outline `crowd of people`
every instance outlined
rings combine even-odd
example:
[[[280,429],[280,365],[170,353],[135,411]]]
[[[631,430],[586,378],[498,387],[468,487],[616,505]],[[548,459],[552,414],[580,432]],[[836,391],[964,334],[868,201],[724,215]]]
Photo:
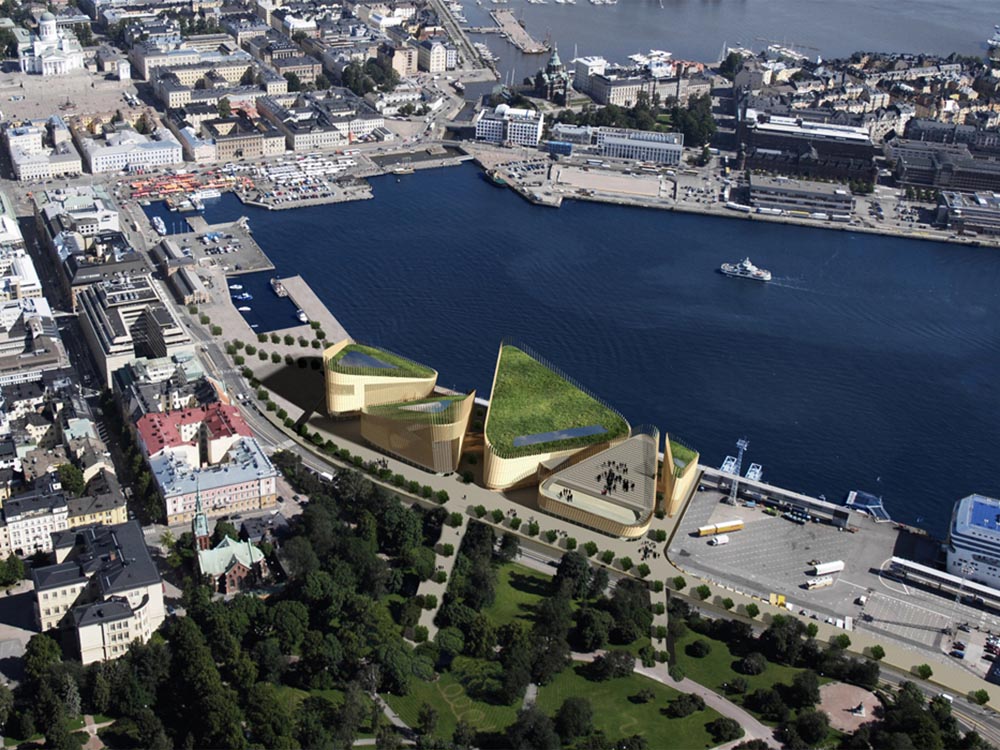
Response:
[[[646,540],[640,546],[640,554],[643,561],[651,558],[654,559],[658,559],[663,553],[656,550],[656,546],[652,541]]]
[[[604,470],[596,476],[596,481],[604,485],[601,494],[608,495],[619,490],[624,492],[628,492],[635,488],[635,482],[626,478],[628,474],[628,466],[625,462],[608,460],[601,463],[601,466]]]

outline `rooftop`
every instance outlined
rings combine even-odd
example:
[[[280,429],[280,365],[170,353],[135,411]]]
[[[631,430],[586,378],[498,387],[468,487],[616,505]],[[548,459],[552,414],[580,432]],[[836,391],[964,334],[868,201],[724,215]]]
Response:
[[[961,499],[956,507],[952,529],[952,533],[966,534],[971,533],[978,537],[1000,542],[1000,500],[978,494],[974,494]]]
[[[369,407],[365,409],[367,414],[395,419],[401,421],[442,424],[449,422],[457,416],[457,406],[467,398],[467,394],[456,394],[458,395],[438,396],[419,400]]]
[[[536,454],[599,443],[627,434],[629,427],[624,417],[552,368],[542,363],[521,349],[505,343],[501,348],[486,426],[487,437],[498,455],[511,457]]]
[[[328,366],[332,371],[352,375],[391,377],[430,378],[435,376],[435,371],[431,368],[378,348],[353,343],[347,345],[329,360]]]
[[[250,437],[252,433],[236,407],[216,402],[203,407],[197,407],[166,412],[150,412],[143,415],[135,426],[148,453],[152,455],[165,448],[198,444],[200,429],[203,425],[211,438],[235,435]]]
[[[276,470],[254,438],[242,438],[231,447],[227,455],[228,460],[215,465],[202,468],[192,467],[181,455],[167,451],[150,460],[150,467],[163,494],[169,497],[207,491],[253,481],[276,475]]]

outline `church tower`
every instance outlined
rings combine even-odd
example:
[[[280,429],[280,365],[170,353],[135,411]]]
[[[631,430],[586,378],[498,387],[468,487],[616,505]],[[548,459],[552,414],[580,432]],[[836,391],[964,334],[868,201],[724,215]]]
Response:
[[[42,41],[52,41],[56,40],[58,36],[57,31],[57,22],[55,16],[50,12],[46,11],[41,16],[39,22],[39,36]]]
[[[200,498],[200,490],[198,490],[196,496],[196,513],[192,521],[192,532],[195,539],[196,548],[199,550],[209,550],[211,547],[211,537],[209,529],[207,516],[204,514]]]

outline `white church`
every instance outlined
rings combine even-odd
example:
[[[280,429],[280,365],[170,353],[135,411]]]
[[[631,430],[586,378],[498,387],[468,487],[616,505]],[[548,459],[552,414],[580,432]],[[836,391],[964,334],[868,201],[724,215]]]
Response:
[[[71,31],[58,29],[55,16],[50,12],[46,12],[41,15],[39,22],[39,35],[32,35],[31,45],[21,48],[20,55],[20,64],[22,72],[40,74],[44,76],[61,75],[84,67],[84,55],[81,45]]]

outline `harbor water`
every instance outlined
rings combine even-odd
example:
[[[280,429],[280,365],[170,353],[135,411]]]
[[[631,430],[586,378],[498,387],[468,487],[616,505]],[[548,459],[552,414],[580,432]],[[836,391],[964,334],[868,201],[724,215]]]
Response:
[[[746,460],[764,464],[764,481],[837,500],[854,488],[882,495],[892,517],[944,533],[953,503],[968,492],[1000,493],[994,466],[1000,437],[1000,255],[991,250],[767,223],[569,201],[559,210],[532,206],[511,192],[491,186],[472,165],[373,180],[375,200],[273,213],[241,205],[231,194],[209,205],[205,218],[214,223],[248,215],[254,236],[284,276],[300,273],[355,338],[399,352],[439,369],[441,385],[489,393],[498,344],[504,336],[522,340],[614,405],[634,424],[652,423],[701,451],[703,463],[718,466],[743,435],[751,441]],[[716,269],[746,256],[775,275],[771,283],[727,278]]]
[[[691,0],[621,0],[613,5],[595,5],[585,0],[560,4],[553,0],[533,5],[523,0],[494,5],[488,0],[461,0],[470,27],[492,26],[489,10],[508,7],[539,42],[549,36],[558,46],[564,63],[572,59],[574,47],[580,55],[601,55],[612,61],[625,62],[628,55],[655,49],[671,51],[675,58],[708,62],[717,60],[724,44],[762,50],[769,40],[797,48],[814,59],[850,56],[854,51],[877,51],[940,54],[984,55],[995,23],[1000,23],[1000,8],[994,3],[977,0]],[[545,66],[545,56],[524,56],[495,33],[473,37],[486,43],[499,58],[497,66],[502,75],[513,73],[518,82]]]

